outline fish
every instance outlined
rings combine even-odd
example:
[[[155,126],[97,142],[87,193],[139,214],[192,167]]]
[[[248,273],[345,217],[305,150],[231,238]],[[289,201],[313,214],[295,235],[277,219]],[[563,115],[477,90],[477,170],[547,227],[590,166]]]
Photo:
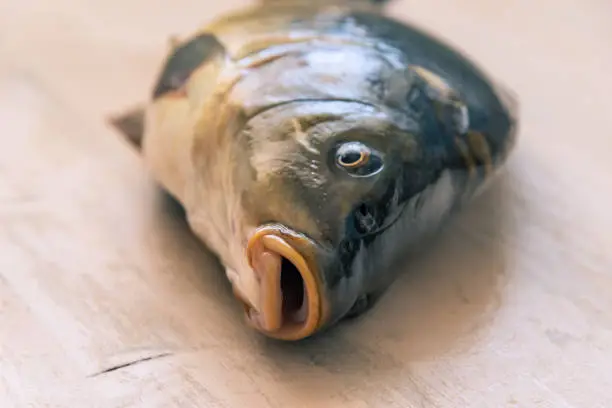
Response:
[[[389,15],[384,0],[264,0],[214,18],[183,38],[173,37],[149,93],[139,103],[110,117],[111,124],[136,148],[159,187],[182,205],[190,231],[219,259],[240,308],[244,310],[245,327],[268,338],[295,342],[323,333],[345,320],[365,315],[399,277],[398,261],[438,232],[496,178],[516,146],[519,121],[519,96],[487,72],[464,52],[422,28]]]

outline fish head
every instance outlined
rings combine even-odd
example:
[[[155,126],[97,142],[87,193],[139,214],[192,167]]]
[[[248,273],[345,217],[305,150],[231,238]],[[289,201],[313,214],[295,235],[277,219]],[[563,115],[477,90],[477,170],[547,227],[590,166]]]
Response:
[[[358,81],[370,97],[360,99],[335,95],[274,98],[272,92],[261,92],[269,103],[251,115],[239,116],[241,105],[253,99],[252,93],[220,106],[235,108],[237,120],[229,120],[230,114],[216,115],[200,122],[206,127],[203,136],[220,128],[219,137],[201,137],[194,150],[198,178],[212,177],[210,173],[220,174],[226,200],[220,198],[192,201],[193,220],[201,213],[209,213],[201,235],[217,242],[216,248],[231,247],[222,257],[239,278],[232,282],[236,296],[244,305],[248,323],[269,337],[287,340],[298,340],[322,331],[345,317],[364,309],[364,299],[382,292],[397,275],[396,260],[407,250],[437,228],[452,210],[482,186],[504,162],[514,141],[516,122],[512,96],[475,75],[471,83],[450,84],[432,71],[418,66],[363,78]],[[285,92],[311,82],[321,86],[340,79],[317,77],[310,82],[306,73],[286,87],[278,86]],[[218,228],[208,228],[213,213],[222,215]],[[253,80],[253,92],[271,82],[269,75],[266,82]],[[201,187],[198,197],[217,193]],[[347,86],[340,89],[349,93],[354,89]]]

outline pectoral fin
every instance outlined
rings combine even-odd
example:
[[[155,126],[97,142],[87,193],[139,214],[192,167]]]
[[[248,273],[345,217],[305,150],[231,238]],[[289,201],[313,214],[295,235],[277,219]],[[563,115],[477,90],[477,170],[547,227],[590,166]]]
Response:
[[[140,150],[144,131],[144,114],[145,110],[143,106],[137,106],[133,108],[112,116],[109,119],[109,123],[122,134],[127,141],[139,150]]]

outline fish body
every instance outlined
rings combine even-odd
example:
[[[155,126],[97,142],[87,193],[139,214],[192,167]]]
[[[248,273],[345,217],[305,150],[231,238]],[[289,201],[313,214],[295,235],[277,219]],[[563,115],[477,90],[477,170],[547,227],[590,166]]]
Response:
[[[363,314],[396,278],[395,261],[444,225],[446,220],[487,185],[505,162],[515,143],[518,123],[516,97],[480,69],[464,55],[425,32],[384,15],[381,4],[363,0],[309,1],[269,0],[253,7],[223,16],[184,39],[173,42],[145,106],[116,120],[115,124],[134,140],[155,179],[184,206],[190,228],[220,259],[251,326],[273,339],[298,340],[322,331],[350,315]]]

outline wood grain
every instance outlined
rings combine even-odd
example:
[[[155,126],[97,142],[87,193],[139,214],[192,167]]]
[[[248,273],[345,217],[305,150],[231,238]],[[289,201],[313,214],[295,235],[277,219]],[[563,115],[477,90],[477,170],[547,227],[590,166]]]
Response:
[[[1,0],[0,5],[0,388],[1,407],[324,407],[611,407],[612,403],[612,175],[611,47],[612,6],[602,0],[519,0],[497,3],[474,0],[397,1],[389,12],[426,27],[466,50],[519,94],[523,121],[517,150],[499,182],[460,216],[429,248],[406,264],[406,271],[373,311],[320,337],[296,345],[268,341],[245,327],[218,263],[189,232],[179,210],[161,195],[134,151],[105,121],[105,117],[138,102],[147,92],[170,34],[186,34],[200,23],[247,1],[206,2],[186,0],[178,7],[168,0],[15,1]]]

